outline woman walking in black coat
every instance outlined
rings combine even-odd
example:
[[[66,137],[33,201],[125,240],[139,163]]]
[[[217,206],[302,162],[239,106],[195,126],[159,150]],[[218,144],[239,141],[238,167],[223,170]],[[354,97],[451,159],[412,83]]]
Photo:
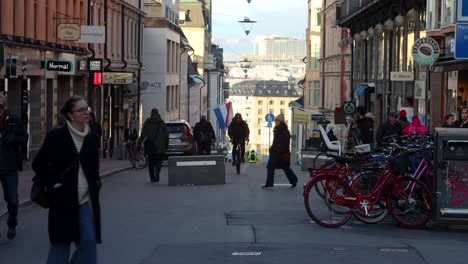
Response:
[[[273,143],[269,151],[269,158],[267,166],[267,175],[266,184],[261,186],[264,189],[269,189],[273,188],[274,184],[274,169],[282,169],[285,173],[291,185],[292,190],[297,186],[298,179],[297,177],[290,167],[290,133],[284,119],[284,115],[280,113],[275,119],[275,127],[273,131],[274,135]]]
[[[90,114],[87,103],[81,96],[73,96],[66,101],[62,108],[61,112],[66,119],[66,125],[53,130],[48,133],[42,146],[34,160],[32,166],[36,174],[34,180],[37,184],[47,187],[50,206],[48,224],[49,237],[51,244],[48,257],[47,264],[64,264],[68,263],[85,264],[97,264],[97,253],[96,244],[101,242],[99,194],[101,183],[99,173],[98,142],[97,136],[90,132],[89,124]],[[70,261],[70,243],[75,242],[76,249]]]

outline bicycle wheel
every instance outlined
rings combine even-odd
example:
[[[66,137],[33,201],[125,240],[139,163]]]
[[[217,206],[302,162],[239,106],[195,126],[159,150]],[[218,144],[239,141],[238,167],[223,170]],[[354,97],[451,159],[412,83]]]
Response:
[[[327,153],[325,152],[323,152],[316,155],[313,161],[313,168],[329,168],[334,167],[335,163],[334,159],[328,158],[326,157]],[[326,160],[323,162],[324,158]]]
[[[352,210],[347,206],[335,204],[335,198],[339,196],[344,196],[345,192],[348,196],[351,192],[347,186],[340,183],[340,178],[335,176],[320,175],[314,178],[310,184],[308,184],[304,194],[304,200],[306,209],[309,216],[318,224],[324,227],[335,228],[345,224],[352,216]],[[318,189],[322,190],[323,198],[316,190]],[[319,187],[315,186],[319,185]]]
[[[146,157],[142,152],[138,152],[135,157],[135,161],[134,159],[135,164],[135,168],[138,169],[142,169],[146,167],[147,166],[147,162]]]
[[[133,169],[134,167],[136,170],[137,166],[136,157],[135,158],[136,154],[134,152],[130,152],[129,150],[129,161]]]
[[[408,177],[401,177],[393,183],[392,188],[387,197],[387,204],[389,212],[400,225],[407,228],[423,228],[429,220],[432,214],[431,199],[430,193],[426,186],[420,181],[416,179]]]
[[[372,171],[365,171],[357,174],[353,177],[351,189],[358,195],[363,196],[370,195],[380,176],[380,174],[376,172]],[[388,211],[383,201],[379,201],[372,207],[374,208],[366,213],[364,208],[367,204],[362,202],[361,207],[353,211],[354,216],[360,221],[367,224],[373,224],[377,223],[381,221],[388,215]],[[383,200],[387,197],[382,197]]]

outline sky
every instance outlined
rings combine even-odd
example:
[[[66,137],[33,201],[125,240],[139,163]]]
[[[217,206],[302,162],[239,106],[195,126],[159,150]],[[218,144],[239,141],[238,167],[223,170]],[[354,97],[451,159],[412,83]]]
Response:
[[[213,24],[213,42],[224,49],[224,55],[233,54],[253,54],[253,41],[256,36],[292,36],[301,39],[305,39],[305,33],[307,26],[307,0],[252,0],[249,5],[246,0],[213,0],[212,8]],[[244,20],[244,17],[257,21],[253,26],[249,35],[245,34],[242,24],[238,22]]]

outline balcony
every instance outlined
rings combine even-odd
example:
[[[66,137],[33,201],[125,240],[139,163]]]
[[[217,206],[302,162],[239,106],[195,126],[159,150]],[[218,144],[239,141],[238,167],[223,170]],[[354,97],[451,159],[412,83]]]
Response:
[[[380,13],[380,15],[382,10],[392,11],[387,8],[382,8],[384,7],[396,6],[400,6],[400,0],[343,0],[337,8],[337,16],[336,21],[339,26],[350,27],[358,18],[362,18],[364,16],[368,17],[370,15],[378,15],[375,13]]]

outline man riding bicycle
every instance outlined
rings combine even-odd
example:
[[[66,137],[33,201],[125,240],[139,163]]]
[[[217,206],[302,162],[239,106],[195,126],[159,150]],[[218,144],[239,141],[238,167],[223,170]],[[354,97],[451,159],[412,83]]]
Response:
[[[249,132],[250,134],[249,128],[247,124],[242,118],[241,114],[240,113],[236,113],[229,126],[228,131],[228,135],[233,145],[233,163],[232,163],[235,167],[236,161],[236,156],[235,154],[237,150],[238,144],[240,144],[241,150],[240,148],[241,154],[241,160],[242,164],[245,160],[244,161],[245,151],[245,144],[249,139]]]

